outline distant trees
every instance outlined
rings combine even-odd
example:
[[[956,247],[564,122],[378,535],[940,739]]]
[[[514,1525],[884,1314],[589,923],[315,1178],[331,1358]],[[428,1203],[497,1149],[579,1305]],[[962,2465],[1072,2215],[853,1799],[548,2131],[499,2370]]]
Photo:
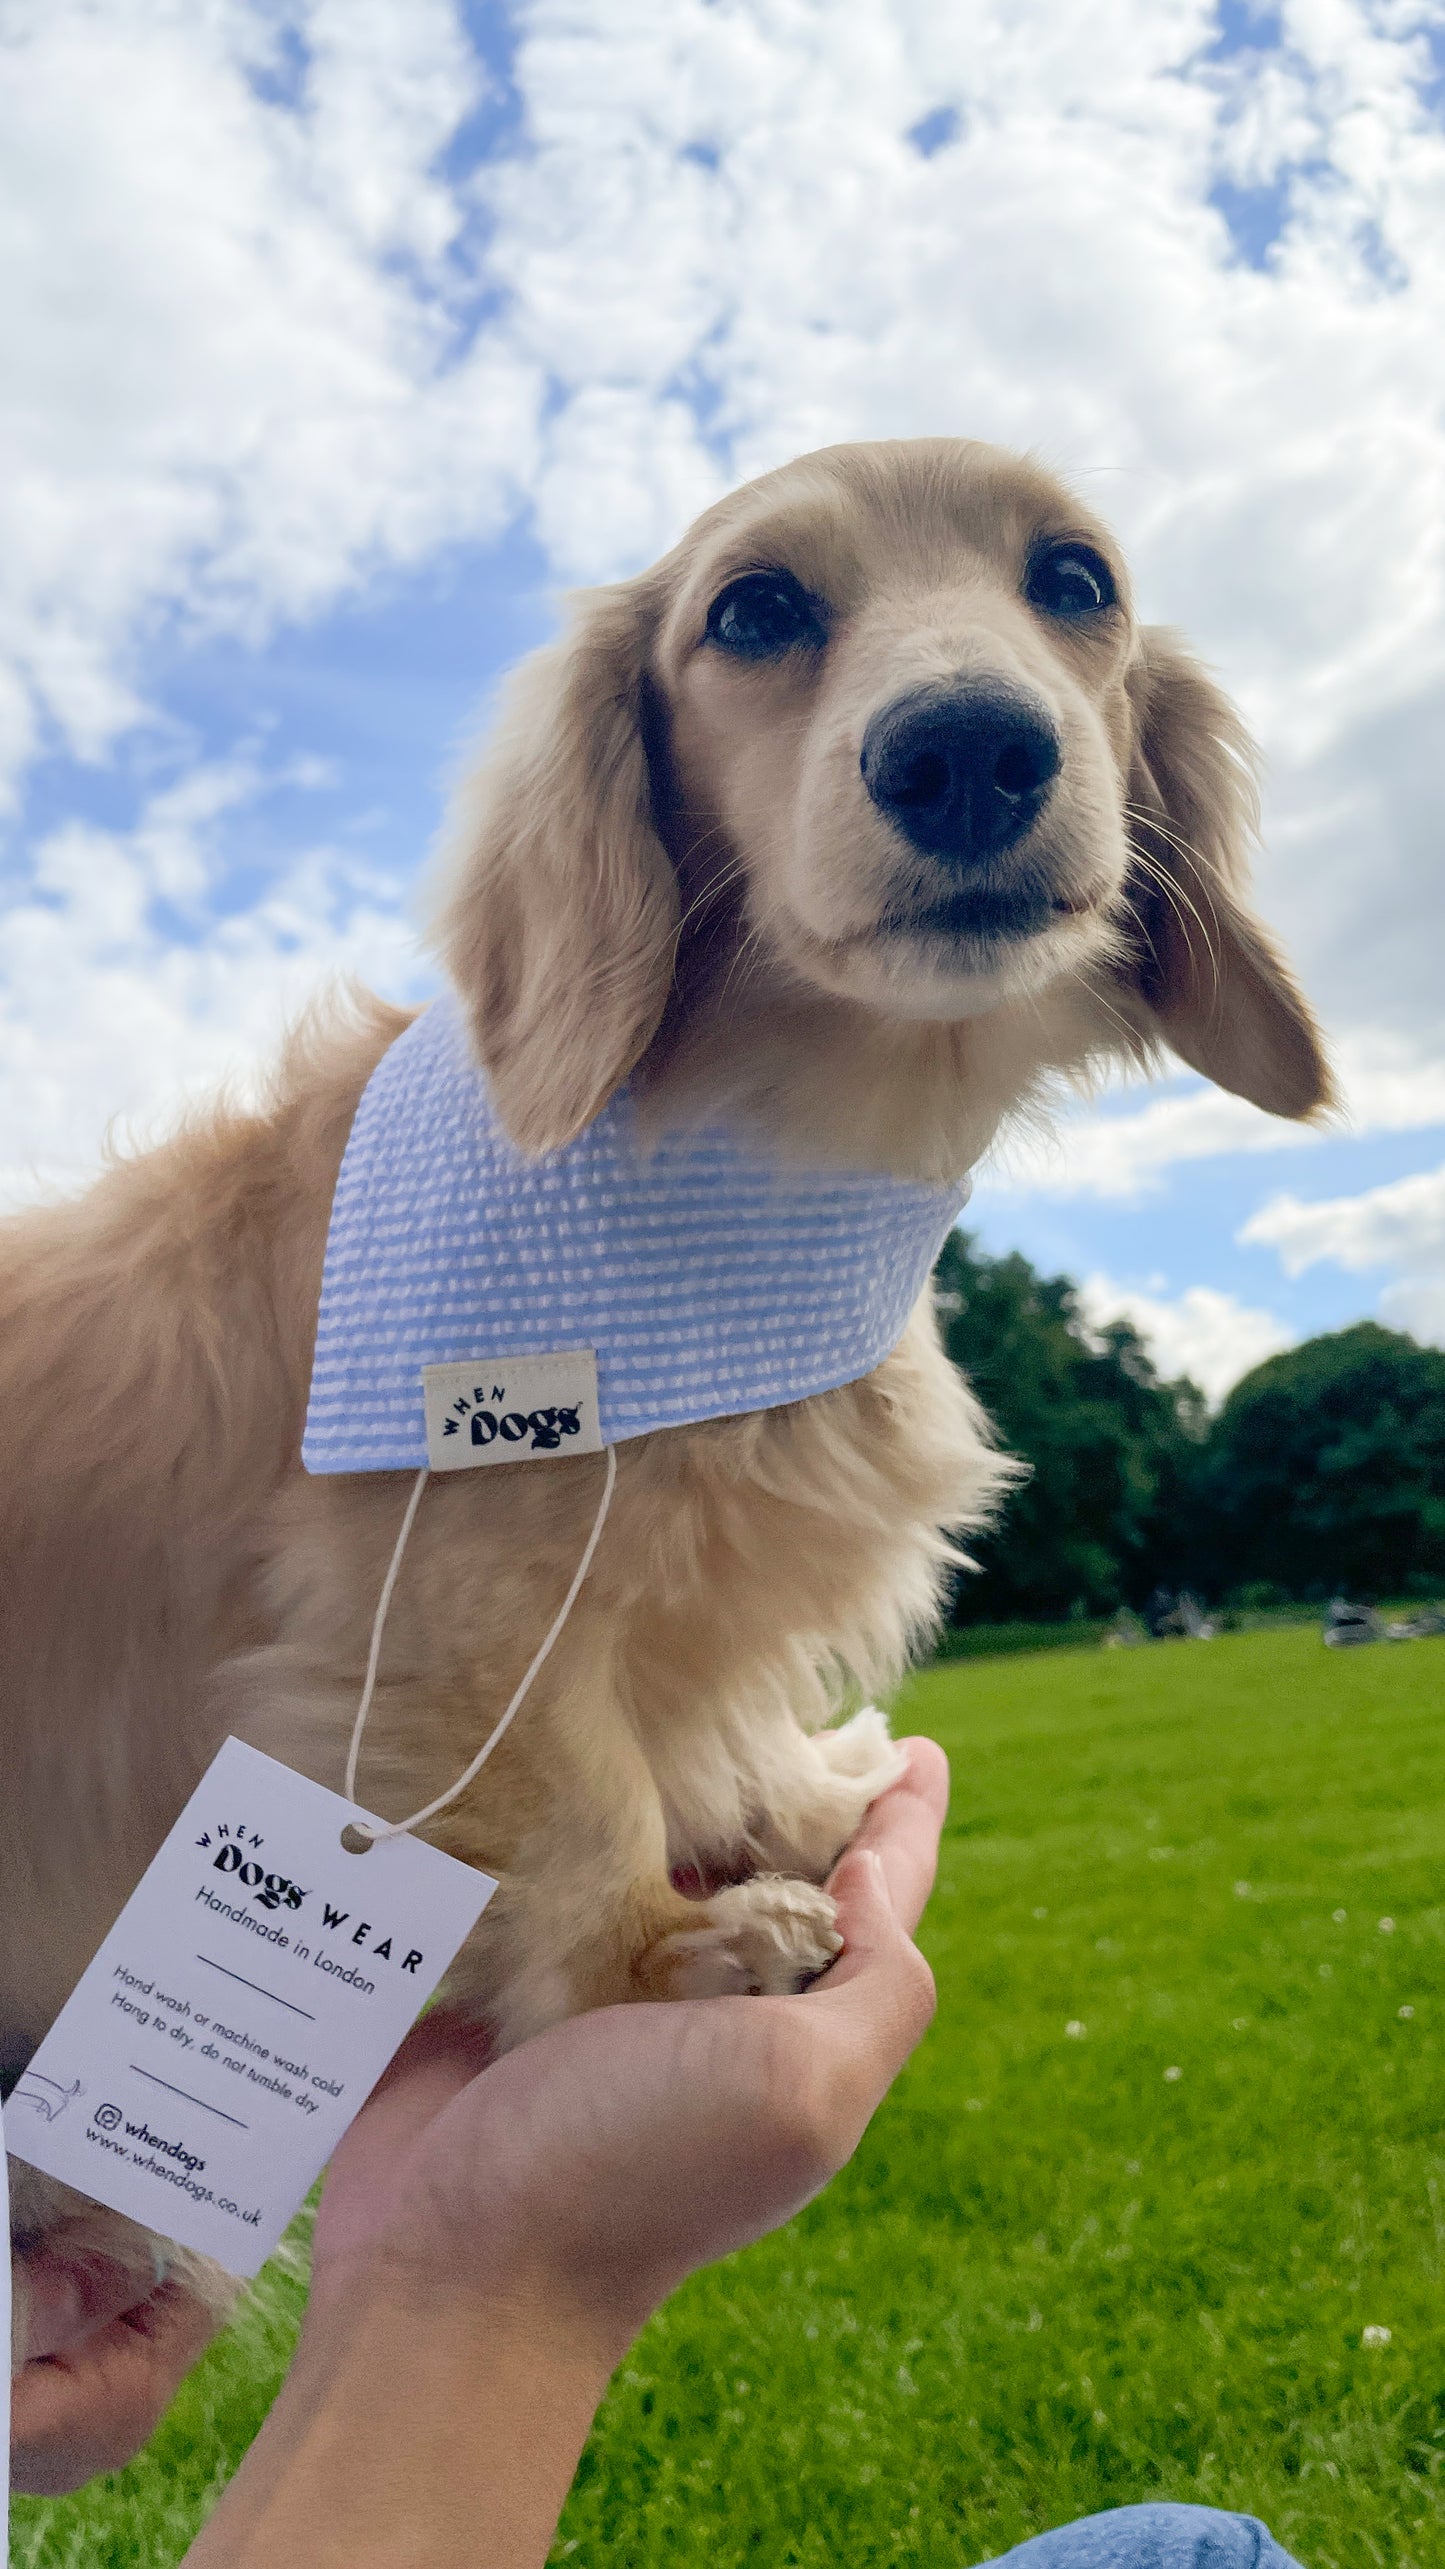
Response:
[[[1318,1598],[1340,1588],[1367,1597],[1445,1589],[1445,1353],[1369,1322],[1307,1342],[1258,1366],[1235,1387],[1214,1419],[1191,1382],[1161,1380],[1139,1334],[1123,1320],[1092,1330],[1069,1278],[1041,1276],[1024,1256],[986,1257],[964,1232],[954,1232],[941,1255],[935,1278],[946,1345],[992,1416],[1001,1446],[1032,1465],[1031,1477],[1008,1499],[997,1527],[971,1544],[981,1575],[961,1578],[953,1611],[958,1621],[1062,1618],[1142,1605],[1156,1585],[1189,1586],[1213,1601],[1248,1590]]]
[[[1111,1613],[1121,1602],[1142,1600],[1159,1581],[1183,1576],[1182,1533],[1189,1519],[1184,1497],[1208,1423],[1203,1398],[1190,1383],[1162,1383],[1139,1334],[1123,1319],[1096,1333],[1087,1328],[1070,1279],[1041,1277],[1022,1254],[988,1258],[963,1231],[953,1232],[937,1264],[936,1285],[946,1345],[990,1413],[1002,1448],[1029,1461],[1032,1476],[1010,1496],[996,1528],[970,1544],[982,1574],[961,1579],[954,1611],[958,1621],[1057,1618]]]
[[[1211,1426],[1195,1486],[1203,1564],[1216,1591],[1265,1580],[1294,1596],[1320,1595],[1337,1589],[1371,1598],[1445,1585],[1445,1353],[1367,1321],[1269,1358],[1235,1385]]]

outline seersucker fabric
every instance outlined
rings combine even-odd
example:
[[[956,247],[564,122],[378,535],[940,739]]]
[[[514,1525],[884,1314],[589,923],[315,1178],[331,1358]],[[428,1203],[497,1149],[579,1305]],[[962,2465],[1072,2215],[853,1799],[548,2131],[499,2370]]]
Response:
[[[455,996],[431,1003],[382,1057],[361,1098],[340,1170],[330,1220],[302,1460],[312,1474],[422,1468],[428,1460],[421,1369],[432,1364],[577,1348],[595,1348],[601,1437],[608,1445],[659,1429],[782,1405],[861,1377],[893,1350],[969,1188],[785,1168],[726,1126],[709,1127],[643,1152],[625,1088],[566,1149],[532,1160],[513,1146],[498,1120]]]

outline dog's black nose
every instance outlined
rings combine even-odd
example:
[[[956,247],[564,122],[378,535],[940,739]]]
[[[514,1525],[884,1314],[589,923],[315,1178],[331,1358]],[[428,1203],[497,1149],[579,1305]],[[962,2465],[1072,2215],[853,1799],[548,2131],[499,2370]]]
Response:
[[[1044,705],[1028,694],[991,684],[952,684],[921,688],[881,710],[869,722],[862,746],[861,769],[869,795],[882,814],[920,850],[958,867],[1007,850],[1026,834],[1042,810],[1062,761],[1057,733]]]

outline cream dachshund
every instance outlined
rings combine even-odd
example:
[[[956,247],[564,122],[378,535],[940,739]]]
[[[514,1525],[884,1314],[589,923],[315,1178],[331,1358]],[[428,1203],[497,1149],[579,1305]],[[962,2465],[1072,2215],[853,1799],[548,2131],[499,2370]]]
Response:
[[[1331,1094],[1312,1016],[1245,893],[1256,804],[1251,750],[1236,713],[1172,633],[1137,623],[1118,543],[1073,493],[1035,464],[979,443],[941,439],[829,448],[767,475],[710,509],[654,569],[578,599],[565,637],[526,666],[455,817],[436,941],[503,1127],[526,1154],[560,1152],[627,1082],[650,1135],[727,1118],[780,1163],[951,1184],[1059,1082],[1172,1053],[1277,1116],[1311,1117]],[[411,1484],[397,1471],[310,1476],[299,1461],[330,1206],[359,1097],[409,1017],[371,997],[321,1007],[291,1041],[256,1112],[219,1105],[71,1201],[0,1226],[0,2070],[17,2075],[224,1737],[235,1731],[339,1790],[379,1590]],[[825,1875],[897,1762],[882,1715],[849,1709],[890,1684],[934,1624],[957,1534],[984,1523],[1009,1472],[940,1344],[926,1297],[875,1371],[810,1398],[623,1441],[610,1520],[563,1638],[491,1764],[427,1833],[502,1882],[447,1988],[510,2044],[567,2013],[619,2000],[798,1988],[837,1950]],[[399,1815],[445,1790],[489,1731],[565,1593],[598,1504],[596,1455],[450,1475],[428,1490],[393,1603],[358,1788],[368,1808]],[[99,2218],[20,2168],[18,2235]],[[141,2235],[104,2215],[110,2244]]]

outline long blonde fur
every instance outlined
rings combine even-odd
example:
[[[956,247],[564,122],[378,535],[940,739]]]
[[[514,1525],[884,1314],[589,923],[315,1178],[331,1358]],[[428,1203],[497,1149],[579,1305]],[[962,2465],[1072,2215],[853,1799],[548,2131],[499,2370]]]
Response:
[[[569,636],[523,677],[492,757],[460,803],[439,937],[504,1117],[525,1148],[565,1143],[628,1073],[654,1126],[728,1107],[789,1154],[938,1176],[967,1168],[1041,1077],[1164,1041],[1279,1112],[1311,1112],[1328,1086],[1304,1005],[1242,899],[1250,804],[1234,718],[1177,646],[1116,617],[1107,647],[1053,638],[1019,601],[1019,562],[1039,523],[1110,539],[1037,467],[956,441],[810,457],[715,509],[652,574],[583,603]],[[202,1114],[162,1147],[114,1166],[83,1199],[0,1225],[0,2068],[15,2072],[39,2039],[224,1735],[235,1730],[338,1789],[377,1595],[407,1492],[401,1475],[308,1479],[298,1459],[329,1205],[356,1102],[406,1016],[368,998],[321,1007],[292,1040],[257,1111]],[[796,1985],[834,1950],[826,1872],[896,1764],[881,1716],[855,1708],[891,1684],[935,1625],[959,1531],[984,1524],[1011,1474],[921,1306],[896,1352],[867,1379],[795,1405],[624,1444],[611,1519],[584,1595],[522,1716],[475,1787],[426,1832],[503,1883],[449,1984],[511,2042],[566,2012],[623,1998]],[[1048,698],[1067,746],[1065,784],[1040,845],[1067,897],[1049,934],[950,992],[935,956],[877,958],[867,934],[897,849],[858,785],[858,725],[889,690],[949,667],[997,669]],[[371,1808],[400,1816],[446,1786],[486,1735],[563,1595],[598,1499],[598,1457],[448,1476],[426,1493],[391,1616],[359,1786]],[[814,672],[719,670],[701,638],[708,599],[732,570],[781,557],[838,606],[834,639]],[[20,2224],[30,2238],[76,2210],[27,2180]],[[683,1866],[724,1887],[698,1901],[674,1885]]]

